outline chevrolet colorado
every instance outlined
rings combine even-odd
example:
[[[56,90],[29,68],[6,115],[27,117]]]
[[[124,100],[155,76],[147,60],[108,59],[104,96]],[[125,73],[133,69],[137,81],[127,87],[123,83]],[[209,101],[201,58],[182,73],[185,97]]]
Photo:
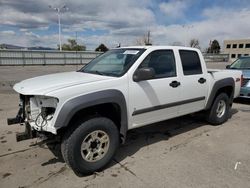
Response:
[[[172,46],[134,46],[113,49],[99,56],[78,71],[74,72],[60,73],[36,77],[22,81],[14,86],[14,90],[20,95],[19,111],[16,117],[8,119],[8,124],[14,124],[19,123],[25,125],[25,132],[17,134],[17,141],[33,138],[42,134],[59,140],[61,144],[61,152],[66,162],[76,173],[87,174],[103,169],[112,158],[120,143],[124,143],[127,131],[138,127],[200,111],[205,112],[207,121],[214,125],[219,125],[228,120],[230,108],[234,98],[238,97],[241,83],[241,71],[233,70],[207,70],[205,62],[201,53],[198,49]]]

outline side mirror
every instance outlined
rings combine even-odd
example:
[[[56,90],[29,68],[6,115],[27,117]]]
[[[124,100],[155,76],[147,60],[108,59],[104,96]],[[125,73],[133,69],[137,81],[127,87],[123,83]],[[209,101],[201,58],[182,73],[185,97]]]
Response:
[[[226,69],[230,69],[230,65],[228,65],[227,64]]]
[[[150,68],[141,68],[137,70],[136,70],[133,76],[133,81],[137,82],[145,80],[148,80],[154,78],[155,74],[155,73],[154,69]]]

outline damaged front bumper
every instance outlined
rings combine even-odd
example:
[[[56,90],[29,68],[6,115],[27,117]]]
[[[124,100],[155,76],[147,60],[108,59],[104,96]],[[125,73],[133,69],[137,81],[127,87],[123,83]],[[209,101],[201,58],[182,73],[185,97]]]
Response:
[[[58,99],[50,97],[40,96],[28,96],[20,95],[20,99],[19,110],[15,118],[9,118],[7,119],[7,123],[8,125],[17,124],[24,125],[25,127],[25,131],[20,133],[16,133],[16,138],[17,142],[24,140],[35,138],[42,135],[42,136],[50,134],[50,133],[54,134],[54,128],[52,125],[51,121],[53,117],[56,107],[58,100]]]
[[[24,140],[35,138],[37,137],[37,133],[34,129],[33,131],[32,129],[28,122],[24,122],[22,118],[19,116],[19,112],[18,115],[14,118],[8,118],[7,120],[7,124],[10,125],[20,123],[21,125],[25,125],[25,130],[24,132],[16,133],[16,141],[18,142]],[[19,111],[20,113],[20,110]]]

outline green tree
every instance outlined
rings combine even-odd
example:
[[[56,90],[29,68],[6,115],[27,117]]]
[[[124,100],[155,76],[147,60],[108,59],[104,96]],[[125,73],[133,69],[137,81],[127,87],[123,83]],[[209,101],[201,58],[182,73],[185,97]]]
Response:
[[[207,53],[213,53],[217,54],[220,53],[220,49],[221,49],[218,41],[216,40],[212,40],[214,41],[210,42],[210,46],[207,50]]]
[[[80,45],[75,41],[77,40],[72,39],[68,39],[68,43],[67,44],[63,44],[62,46],[62,50],[69,51],[84,51],[86,50],[86,46],[82,45]],[[59,50],[59,45],[58,48]]]
[[[95,50],[96,51],[105,52],[109,50],[104,44],[100,44]]]

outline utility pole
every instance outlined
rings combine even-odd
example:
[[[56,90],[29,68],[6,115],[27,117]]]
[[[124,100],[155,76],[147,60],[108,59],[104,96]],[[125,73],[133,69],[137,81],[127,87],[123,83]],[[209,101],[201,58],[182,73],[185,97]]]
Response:
[[[147,34],[146,41],[146,45],[152,45],[152,43],[150,41],[150,31],[148,31]]]
[[[58,8],[59,7],[52,7],[50,4],[49,7],[50,8],[56,11],[58,18],[58,25],[59,41],[59,48],[61,52],[62,50],[61,35],[61,14],[68,10],[69,9],[65,6],[67,5],[64,5]]]
[[[77,40],[78,34],[76,30],[75,35],[75,39],[77,44]]]
[[[148,31],[147,40],[147,44],[149,44],[150,40],[150,31]]]

